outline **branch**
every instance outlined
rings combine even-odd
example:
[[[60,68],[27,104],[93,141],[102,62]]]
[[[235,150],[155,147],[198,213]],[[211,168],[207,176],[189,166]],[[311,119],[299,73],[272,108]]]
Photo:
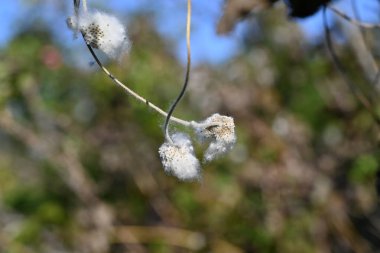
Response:
[[[191,63],[191,46],[190,42],[191,26],[191,0],[187,0],[187,11],[186,32],[187,54],[187,64],[185,78],[182,89],[179,94],[175,101],[170,108],[167,116],[166,119],[164,127],[165,139],[171,143],[173,143],[173,142],[170,137],[168,128],[170,119],[176,107],[184,95],[188,85],[190,75]]]
[[[331,38],[331,32],[327,22],[326,7],[327,6],[323,7],[323,21],[325,32],[326,43],[328,51],[335,66],[342,78],[355,96],[367,110],[371,114],[377,125],[380,125],[380,120],[376,113],[375,112],[372,107],[372,105],[368,98],[357,88],[355,83],[346,75],[346,72],[344,67],[339,58],[335,52]]]
[[[367,23],[359,21],[349,16],[343,12],[333,6],[329,5],[330,6],[326,6],[337,15],[351,23],[357,26],[369,29],[378,29],[380,28],[380,24]]]
[[[84,34],[81,32],[83,38],[91,54],[98,65],[107,76],[117,85],[124,89],[126,92],[137,100],[143,103],[165,117],[168,115],[165,111],[160,108],[135,92],[120,81],[105,67],[103,65],[100,61],[93,49],[86,41],[84,37]],[[190,122],[174,117],[170,119],[175,122],[184,126],[189,126]]]
[[[120,81],[103,65],[97,56],[92,47],[88,44],[82,31],[81,32],[82,36],[91,54],[98,65],[107,76],[117,85],[123,88],[126,92],[137,100],[145,104],[150,108],[151,108],[163,116],[167,118],[166,121],[168,121],[168,118],[170,119],[175,122],[184,126],[190,126],[190,122],[174,117],[167,117],[169,115],[163,110],[161,108],[150,102],[146,99],[135,92]],[[79,12],[80,0],[73,0],[74,3],[75,15],[79,15]],[[82,6],[84,11],[87,12],[87,0],[82,0]]]

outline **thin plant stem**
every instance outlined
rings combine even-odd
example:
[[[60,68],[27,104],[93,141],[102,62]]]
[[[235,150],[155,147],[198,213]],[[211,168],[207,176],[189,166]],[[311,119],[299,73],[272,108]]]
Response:
[[[323,9],[323,21],[327,48],[331,57],[332,60],[336,68],[340,74],[342,78],[355,96],[367,110],[371,115],[377,124],[378,125],[380,125],[380,120],[379,118],[374,111],[371,103],[365,95],[361,93],[361,92],[355,84],[346,74],[346,72],[343,65],[339,59],[339,58],[335,52],[331,38],[331,33],[330,29],[328,25],[326,11],[326,6],[324,6]]]
[[[363,45],[363,48],[365,52],[365,56],[368,58],[368,62],[375,73],[370,73],[372,71],[368,72],[370,76],[371,75],[374,74],[374,79],[372,76],[368,78],[373,80],[370,81],[370,84],[366,86],[369,86],[370,88],[375,87],[376,91],[379,91],[378,82],[378,78],[380,71],[375,59],[371,52],[371,51],[368,45],[365,32],[366,32],[364,27],[359,27],[359,31],[360,39]],[[361,17],[356,0],[351,0],[351,4],[355,19],[361,21]],[[371,93],[372,96],[375,101],[377,100],[376,93]]]
[[[83,10],[85,12],[87,12],[88,8],[87,7],[87,0],[82,0]]]
[[[160,114],[166,118],[168,114],[163,110],[161,108],[150,102],[146,99],[135,92],[120,81],[105,67],[103,65],[100,61],[93,49],[86,41],[86,44],[91,54],[95,60],[98,65],[107,76],[117,85],[124,89],[126,92],[137,100],[143,103]],[[179,124],[187,127],[190,126],[190,122],[174,117],[172,117],[171,120]],[[84,36],[82,32],[82,36],[84,39]]]
[[[74,9],[76,18],[78,18],[79,13],[80,1],[81,0],[74,0]]]
[[[135,92],[115,77],[101,62],[93,49],[87,42],[85,39],[84,34],[81,32],[83,38],[91,54],[95,61],[104,73],[117,85],[124,89],[127,93],[133,97],[138,101],[143,103],[150,108],[154,110],[161,115],[165,117],[167,117],[168,114],[162,109],[149,101]],[[171,120],[176,123],[187,127],[191,125],[191,123],[185,120],[180,119],[175,117],[171,117]],[[79,12],[80,0],[74,0],[74,5],[76,16]],[[86,0],[82,0],[82,5],[86,12],[87,8],[87,5]]]
[[[175,101],[170,108],[167,116],[165,121],[164,128],[165,138],[168,142],[173,143],[169,133],[169,123],[172,115],[176,107],[180,101],[183,97],[187,88],[189,80],[191,67],[191,45],[190,41],[191,29],[191,11],[192,9],[191,4],[191,0],[187,0],[187,14],[186,29],[186,33],[187,55],[187,62],[185,78],[182,88],[178,96]]]
[[[380,24],[367,23],[363,22],[360,21],[349,16],[335,7],[330,5],[329,6],[326,6],[337,15],[355,25],[363,28],[372,29],[380,29]]]

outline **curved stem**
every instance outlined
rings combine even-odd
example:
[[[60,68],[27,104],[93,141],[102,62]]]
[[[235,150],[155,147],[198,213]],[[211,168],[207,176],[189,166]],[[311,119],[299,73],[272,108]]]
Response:
[[[80,0],[73,0],[74,4],[74,9],[76,17],[78,17],[79,14]]]
[[[380,72],[379,67],[369,47],[368,42],[366,38],[366,31],[364,27],[358,27],[359,33],[358,39],[355,39],[356,43],[352,43],[361,46],[362,50],[356,48],[357,53],[361,56],[361,58],[366,60],[359,60],[361,63],[365,71],[366,71],[367,79],[370,79],[370,82],[366,84],[370,89],[375,86],[375,92],[370,94],[373,100],[377,102],[378,98],[376,95],[379,91],[378,81],[378,77]],[[351,6],[356,20],[361,21],[362,19],[359,10],[358,5],[356,0],[351,0]],[[352,33],[355,34],[355,32]]]
[[[107,76],[117,85],[124,89],[127,93],[133,97],[138,101],[142,102],[150,108],[154,110],[158,113],[165,117],[169,116],[168,115],[164,110],[149,101],[135,92],[120,81],[103,65],[97,56],[93,49],[87,42],[85,39],[84,35],[81,31],[81,34],[92,56],[98,65]],[[175,117],[171,117],[171,120],[179,124],[187,127],[190,126],[190,122]],[[80,0],[73,0],[74,4],[75,14],[77,15],[79,14]],[[87,12],[87,4],[86,0],[82,0],[82,4],[85,12],[86,10]]]
[[[85,12],[87,12],[88,8],[87,10],[87,0],[82,0],[83,10]]]
[[[168,114],[166,118],[164,127],[165,139],[171,143],[173,143],[173,142],[170,137],[169,130],[169,125],[170,119],[176,107],[184,95],[188,85],[190,75],[191,63],[191,46],[190,42],[191,20],[191,0],[187,0],[187,14],[186,29],[186,33],[187,55],[187,64],[185,78],[182,89],[179,94],[175,101],[170,108]]]
[[[326,43],[328,51],[335,66],[344,81],[355,96],[367,110],[371,115],[375,121],[377,125],[380,125],[380,120],[373,109],[371,103],[368,99],[358,88],[355,84],[346,74],[345,68],[344,67],[334,50],[333,43],[331,37],[331,33],[330,29],[328,25],[326,11],[327,7],[325,5],[323,8],[323,21],[325,33]]]
[[[366,23],[362,22],[351,17],[341,11],[335,7],[330,5],[326,6],[337,15],[351,23],[355,25],[360,27],[369,29],[373,29],[377,28],[378,29],[380,28],[380,24]]]
[[[143,103],[165,117],[169,116],[168,115],[165,111],[160,108],[135,92],[128,87],[123,83],[116,78],[107,68],[103,66],[96,54],[90,45],[86,43],[86,44],[91,54],[95,60],[98,65],[107,76],[116,84],[125,90],[128,94],[132,96],[137,100]],[[190,126],[190,122],[174,117],[170,119],[175,122],[184,126]],[[85,41],[84,36],[82,32],[82,36]]]

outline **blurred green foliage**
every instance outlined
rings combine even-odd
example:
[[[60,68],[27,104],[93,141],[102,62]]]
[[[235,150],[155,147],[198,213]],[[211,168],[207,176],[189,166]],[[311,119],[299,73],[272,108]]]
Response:
[[[373,183],[376,176],[377,170],[378,172],[379,165],[375,155],[365,154],[356,158],[350,171],[350,179],[355,182],[362,183]]]
[[[199,183],[184,183],[164,174],[156,151],[163,140],[162,129],[163,119],[132,99],[98,70],[97,65],[81,66],[68,57],[70,49],[56,43],[49,32],[31,28],[20,33],[0,54],[0,204],[0,252],[230,252],[279,252],[283,253],[334,252],[378,252],[380,248],[378,241],[379,228],[374,225],[367,229],[376,231],[377,237],[368,236],[365,224],[378,216],[378,201],[374,189],[374,182],[379,163],[375,122],[365,110],[360,107],[335,72],[324,51],[319,48],[306,48],[295,25],[272,13],[257,16],[257,21],[264,29],[245,45],[245,53],[218,67],[198,66],[193,69],[191,88],[176,114],[186,119],[199,120],[215,112],[234,116],[239,140],[236,147],[227,157],[203,166],[203,180]],[[167,108],[179,90],[184,70],[170,52],[170,43],[159,37],[146,17],[136,17],[131,26],[131,34],[134,45],[130,56],[119,65],[107,63],[116,76],[156,104]],[[83,44],[77,53],[92,61]],[[288,37],[274,39],[279,28]],[[359,80],[361,73],[349,72]],[[363,221],[353,223],[353,216]],[[342,54],[350,50],[343,45]],[[154,232],[157,227],[162,229],[160,233]]]

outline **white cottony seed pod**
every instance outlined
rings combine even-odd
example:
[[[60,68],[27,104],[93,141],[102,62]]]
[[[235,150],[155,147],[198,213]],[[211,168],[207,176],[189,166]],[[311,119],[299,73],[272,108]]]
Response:
[[[197,135],[200,140],[204,142],[208,141],[210,142],[209,146],[205,152],[204,159],[207,163],[208,162],[225,153],[231,150],[236,142],[235,126],[234,121],[232,117],[225,116],[218,114],[214,114],[202,122],[199,123],[195,122],[191,122],[192,127],[194,128]]]
[[[110,57],[114,59],[120,59],[121,56],[129,52],[131,45],[131,43],[127,35],[126,29],[116,17],[102,12],[97,11],[95,12],[87,12],[81,13],[77,16],[74,16],[67,19],[67,23],[68,27],[76,32],[82,32],[87,43],[93,47],[102,51]]]
[[[191,142],[188,136],[181,133],[177,133],[172,136],[173,143],[165,142],[159,149],[159,153],[165,172],[166,172],[175,176],[179,179],[185,181],[192,181],[200,179],[200,164],[198,160],[195,156],[193,147]]]

